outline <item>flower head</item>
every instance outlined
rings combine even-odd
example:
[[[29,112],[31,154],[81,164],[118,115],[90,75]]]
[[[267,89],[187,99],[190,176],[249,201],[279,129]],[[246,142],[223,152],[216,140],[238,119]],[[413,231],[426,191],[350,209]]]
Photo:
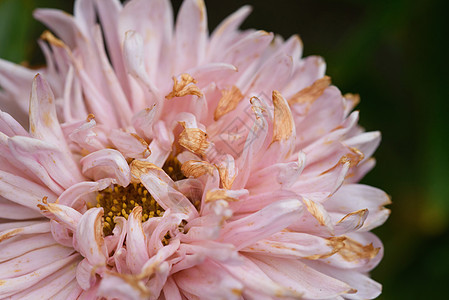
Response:
[[[237,29],[251,9],[245,6],[224,20],[212,34],[208,34],[205,5],[202,0],[184,0],[174,25],[169,0],[131,0],[123,6],[117,1],[78,0],[75,4],[75,16],[49,9],[37,10],[34,16],[45,23],[57,36],[46,30],[39,41],[48,65],[38,72],[0,60],[1,104],[4,109],[15,113],[16,120],[4,110],[0,112],[0,296],[25,299],[42,297],[66,299],[106,297],[124,299],[243,299],[294,298],[314,299],[345,298],[373,298],[380,294],[380,285],[366,275],[382,258],[382,243],[369,230],[382,224],[388,216],[389,197],[378,189],[356,183],[375,165],[371,156],[381,139],[378,132],[364,132],[357,124],[359,112],[351,112],[358,99],[355,95],[342,95],[326,75],[323,59],[314,56],[301,58],[302,45],[297,35],[285,41],[281,37],[262,31]],[[29,125],[23,120],[29,110]],[[32,82],[31,99],[26,99]]]

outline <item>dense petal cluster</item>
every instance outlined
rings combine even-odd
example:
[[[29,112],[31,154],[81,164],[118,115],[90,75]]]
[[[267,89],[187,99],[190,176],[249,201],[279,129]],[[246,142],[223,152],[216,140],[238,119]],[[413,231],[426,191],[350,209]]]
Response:
[[[184,0],[175,23],[169,0],[132,0],[123,5],[117,0],[76,0],[73,16],[54,9],[40,9],[34,15],[52,30],[43,33],[39,42],[47,61],[46,67],[37,71],[0,60],[0,256],[0,297],[16,299],[94,299],[98,297],[125,299],[361,299],[378,297],[382,287],[367,275],[380,261],[383,249],[380,240],[369,231],[383,223],[389,215],[387,195],[378,189],[357,183],[374,165],[372,155],[380,140],[379,132],[366,132],[357,125],[358,111],[351,112],[359,99],[355,94],[342,95],[325,74],[325,64],[319,56],[302,57],[302,43],[296,35],[287,40],[264,31],[238,29],[251,8],[245,6],[227,18],[209,36],[203,0]]]

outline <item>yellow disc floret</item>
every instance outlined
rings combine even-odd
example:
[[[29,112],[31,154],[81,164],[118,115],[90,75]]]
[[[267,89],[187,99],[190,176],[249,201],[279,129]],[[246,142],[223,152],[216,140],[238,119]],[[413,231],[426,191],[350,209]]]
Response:
[[[142,223],[153,217],[159,217],[163,215],[164,210],[155,200],[144,186],[140,183],[132,183],[125,187],[118,185],[113,185],[101,191],[99,191],[96,197],[96,207],[103,207],[104,211],[103,219],[104,223],[103,231],[105,236],[111,235],[115,225],[114,218],[119,216],[128,219],[128,218],[135,206],[142,206]],[[181,172],[181,164],[176,157],[170,155],[163,166],[163,170],[175,181],[187,178]],[[92,208],[95,204],[88,203],[88,208]]]
[[[97,202],[96,207],[103,207],[104,211],[104,226],[103,228],[105,236],[112,234],[112,231],[115,226],[114,217],[120,216],[128,219],[129,215],[135,206],[142,206],[142,223],[152,217],[158,217],[163,215],[164,210],[147,191],[145,187],[141,184],[134,183],[124,187],[117,185],[113,185],[99,192],[96,198]]]

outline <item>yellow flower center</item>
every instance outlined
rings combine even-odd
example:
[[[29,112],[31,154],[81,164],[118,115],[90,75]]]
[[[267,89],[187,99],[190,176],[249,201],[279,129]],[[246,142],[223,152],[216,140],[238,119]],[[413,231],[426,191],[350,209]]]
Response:
[[[97,207],[103,207],[104,211],[104,225],[103,230],[105,236],[112,234],[112,231],[115,226],[114,218],[118,215],[127,219],[132,210],[137,206],[142,206],[142,222],[144,222],[150,218],[157,216],[157,217],[162,216],[164,211],[155,200],[148,192],[143,185],[134,183],[124,187],[118,185],[114,185],[105,189],[97,194]]]
[[[125,187],[118,185],[113,185],[99,192],[96,197],[97,202],[96,207],[103,207],[104,211],[103,224],[103,231],[105,236],[111,235],[115,225],[114,218],[121,216],[128,220],[128,218],[135,206],[142,206],[142,223],[153,217],[159,217],[163,215],[164,210],[155,200],[141,183],[133,183]],[[162,169],[175,181],[186,178],[181,171],[181,164],[176,157],[170,156],[166,161]],[[88,205],[88,209],[94,206],[92,205]]]

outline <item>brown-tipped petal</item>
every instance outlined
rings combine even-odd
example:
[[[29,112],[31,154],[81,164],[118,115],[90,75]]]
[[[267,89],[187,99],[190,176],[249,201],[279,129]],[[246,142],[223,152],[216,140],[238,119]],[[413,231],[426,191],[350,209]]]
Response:
[[[294,130],[294,123],[292,115],[288,104],[282,96],[278,91],[273,91],[272,97],[274,108],[274,112],[273,131],[274,129],[273,137],[273,141],[287,140],[291,137]]]
[[[309,86],[301,90],[291,97],[287,102],[291,105],[298,103],[299,104],[306,104],[310,105],[318,98],[322,95],[325,89],[331,84],[331,80],[329,76],[324,76],[323,78],[319,79]]]
[[[187,177],[191,177],[192,176],[196,178],[197,178],[205,174],[207,174],[212,175],[215,168],[214,166],[204,161],[200,161],[190,160],[182,164],[181,170],[183,174]]]
[[[346,215],[338,221],[335,227],[335,234],[340,235],[338,234],[343,234],[347,232],[350,232],[355,231],[361,228],[364,224],[364,223],[368,216],[368,209],[361,209],[350,213]]]
[[[232,156],[228,155],[227,155],[225,160],[220,163],[217,167],[222,185],[224,189],[231,189],[234,181],[237,175],[238,170],[237,169],[235,165],[235,162]]]
[[[131,182],[134,183],[139,183],[140,181],[140,176],[143,174],[147,173],[149,170],[154,169],[161,171],[163,171],[163,170],[152,163],[145,161],[136,159],[131,162],[130,167],[130,171],[132,176],[131,178]]]
[[[199,88],[195,85],[197,82],[193,77],[186,73],[185,73],[181,75],[181,79],[178,81],[177,77],[172,77],[174,82],[172,92],[171,92],[164,97],[168,100],[169,100],[176,97],[182,97],[188,95],[194,95],[198,97],[202,97],[203,95]]]
[[[138,206],[132,210],[132,212],[129,216],[127,224],[126,249],[127,247],[127,264],[130,269],[132,273],[137,274],[141,272],[142,267],[146,262],[149,258],[147,249],[146,244],[147,244],[146,237],[143,231],[142,226],[142,207]]]
[[[183,147],[192,152],[199,155],[204,156],[210,144],[207,133],[206,133],[201,130],[197,128],[184,128],[179,137],[179,144]]]
[[[330,228],[332,227],[331,222],[330,216],[324,208],[322,204],[305,198],[303,198],[303,201],[307,208],[307,209],[312,216],[321,224],[319,225],[325,226]]]
[[[103,208],[92,208],[85,212],[78,224],[75,237],[81,254],[88,260],[90,265],[95,266],[100,266],[105,265],[106,261],[107,251],[104,241],[103,232],[103,225],[101,219],[103,215]]]
[[[346,238],[344,242],[344,246],[337,253],[345,260],[350,262],[355,261],[366,259],[372,259],[378,255],[380,248],[374,247],[372,243],[364,245],[350,238]]]
[[[345,109],[346,113],[348,113],[354,109],[360,102],[360,96],[361,95],[357,94],[348,93],[343,95],[346,101],[345,105]]]
[[[228,90],[222,90],[222,96],[219,101],[214,113],[214,120],[216,121],[222,117],[224,115],[235,109],[239,103],[243,98],[243,96],[239,88],[235,86],[232,86],[232,88]]]

